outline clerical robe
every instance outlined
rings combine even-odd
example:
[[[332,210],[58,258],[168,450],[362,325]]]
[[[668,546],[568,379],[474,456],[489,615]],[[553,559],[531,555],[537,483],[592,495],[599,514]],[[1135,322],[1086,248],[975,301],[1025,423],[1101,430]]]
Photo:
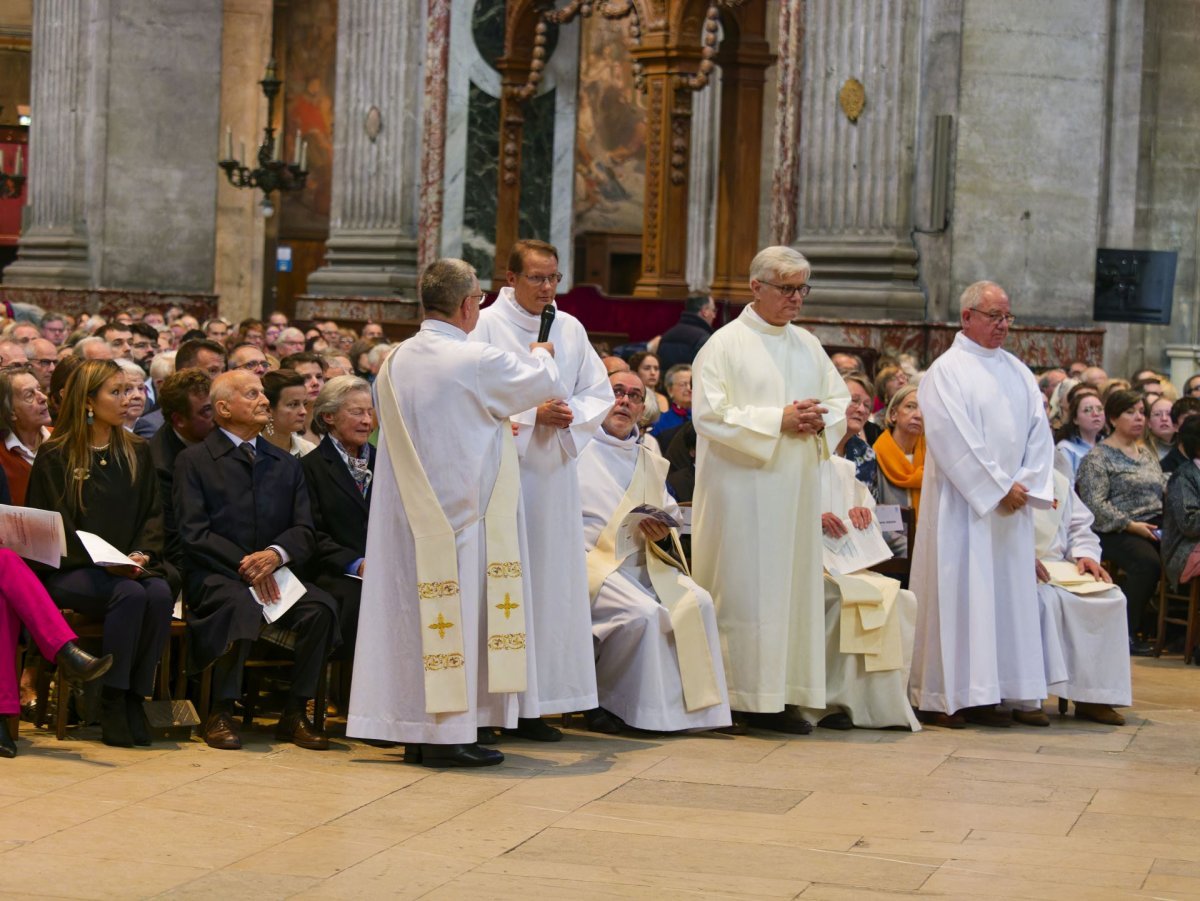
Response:
[[[513,693],[489,693],[487,666],[486,547],[483,517],[497,477],[507,418],[561,391],[556,364],[545,350],[519,356],[468,341],[466,333],[447,323],[426,319],[418,333],[398,347],[387,360],[400,413],[432,489],[455,534],[468,705],[464,712],[432,714],[426,712],[420,606],[414,539],[390,460],[387,432],[381,432],[372,486],[363,588],[347,732],[351,736],[414,743],[451,744],[476,742],[478,726],[515,727],[519,698]],[[537,640],[526,616],[528,682],[532,688],[536,677],[531,663]],[[527,572],[528,552],[522,541],[521,564]],[[527,606],[533,604],[526,579],[524,590]]]
[[[921,730],[908,699],[908,684],[918,606],[917,598],[911,591],[900,589],[891,609],[900,637],[902,665],[896,669],[868,672],[863,654],[841,652],[842,597],[837,583],[827,577],[825,581],[825,633],[826,705],[820,709],[805,708],[801,711],[805,718],[815,723],[828,714],[843,710],[856,726],[870,728],[906,727],[916,732]],[[854,529],[848,511],[855,506],[874,510],[876,504],[868,486],[857,480],[855,464],[836,455],[822,463],[822,512],[834,513],[850,529]]]
[[[695,580],[711,592],[717,609],[731,708],[750,712],[780,712],[786,704],[825,708],[825,615],[820,526],[820,460],[841,441],[849,395],[844,382],[815,337],[799,327],[770,325],[748,305],[736,320],[716,332],[700,351],[693,365],[693,421],[697,435],[697,465],[692,548]],[[824,432],[818,435],[782,434],[781,427],[785,405],[812,398],[826,406]]]
[[[1126,599],[1120,588],[1114,585],[1099,593],[1080,595],[1054,584],[1042,583],[1038,585],[1046,682],[1050,694],[1078,702],[1125,706],[1132,704]],[[1037,549],[1039,560],[1075,562],[1084,558],[1101,561],[1101,542],[1092,530],[1094,517],[1075,492],[1067,475],[1056,471],[1054,487],[1058,510],[1036,510],[1034,514],[1039,544]]]
[[[992,705],[1006,699],[1040,700],[1048,696],[1042,659],[1035,567],[1033,509],[1053,505],[1054,443],[1034,376],[1024,364],[1001,348],[985,349],[959,332],[950,348],[933,363],[917,389],[924,422],[927,451],[910,585],[920,602],[909,698],[919,709],[951,713],[966,707]],[[1016,481],[1029,488],[1028,504],[1017,512],[1004,512],[998,505]]]
[[[536,654],[537,689],[525,692],[521,700],[521,716],[532,717],[590,709],[597,705],[595,670],[592,661],[591,623],[576,464],[579,455],[596,432],[614,402],[605,367],[589,343],[585,329],[575,317],[559,310],[549,333],[563,389],[554,398],[566,402],[575,418],[566,430],[535,424],[536,406],[511,417],[518,428],[517,438],[528,543],[533,625],[540,645]],[[470,339],[521,355],[529,355],[529,345],[536,340],[541,319],[518,306],[511,288],[505,287],[492,305],[483,311]]]
[[[620,717],[630,727],[654,731],[672,731],[719,728],[730,725],[731,717],[726,693],[717,623],[711,596],[682,572],[676,577],[697,595],[721,702],[689,713],[686,709],[675,640],[669,611],[661,604],[652,585],[644,549],[625,558],[617,570],[608,575],[592,602],[592,633],[594,638],[599,705]],[[609,523],[633,479],[640,454],[658,456],[638,443],[636,431],[623,440],[601,430],[582,452],[578,463],[584,537],[589,552]],[[649,490],[656,496],[650,502],[679,519],[679,507],[666,490],[665,477]],[[663,473],[667,462],[659,460]]]

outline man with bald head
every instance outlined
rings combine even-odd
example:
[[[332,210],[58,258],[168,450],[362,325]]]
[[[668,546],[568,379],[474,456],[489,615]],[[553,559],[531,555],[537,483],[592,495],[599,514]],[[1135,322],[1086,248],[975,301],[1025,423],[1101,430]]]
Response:
[[[28,360],[27,352],[24,346],[17,342],[9,339],[0,340],[0,369],[21,364],[25,364]]]
[[[1038,385],[1028,367],[1002,348],[1013,320],[1008,295],[995,282],[981,281],[968,286],[960,300],[961,329],[950,348],[932,364],[920,384],[918,396],[924,423],[927,450],[910,588],[920,600],[909,695],[923,721],[959,729],[966,721],[989,726],[1012,726],[1012,716],[995,708],[1002,699],[1038,706],[1047,695],[1038,604],[1033,509],[1053,506],[1054,445]]]
[[[609,374],[615,402],[594,439],[580,453],[578,468],[591,601],[599,707],[586,713],[591,730],[614,734],[626,726],[655,732],[721,728],[731,724],[715,611],[710,594],[695,583],[679,563],[683,558],[674,529],[652,519],[641,522],[637,549],[625,556],[618,555],[616,536],[622,520],[633,507],[648,503],[678,518],[678,506],[666,489],[667,461],[639,443],[637,426],[647,401],[645,387],[639,375],[626,371]]]
[[[206,742],[216,749],[235,750],[242,746],[233,715],[233,702],[242,696],[242,672],[250,646],[264,628],[264,609],[281,600],[277,572],[286,565],[298,577],[305,563],[316,554],[316,538],[300,461],[257,436],[270,419],[270,407],[257,374],[236,371],[220,374],[212,381],[211,397],[215,426],[202,441],[178,453],[172,489],[177,528],[184,561],[190,652],[198,669],[213,663],[213,709],[203,730]],[[322,589],[304,581],[305,594],[272,625],[295,633],[294,663],[290,693],[275,737],[315,751],[328,749],[328,738],[307,719],[306,702],[314,697],[320,674],[338,635],[335,600]]]

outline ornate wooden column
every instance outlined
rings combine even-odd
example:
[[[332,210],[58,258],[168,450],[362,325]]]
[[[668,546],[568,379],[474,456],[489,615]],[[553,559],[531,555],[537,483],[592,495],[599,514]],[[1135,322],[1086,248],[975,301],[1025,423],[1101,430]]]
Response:
[[[721,68],[722,85],[714,278],[710,293],[721,299],[750,301],[749,264],[761,245],[757,229],[760,193],[765,71],[774,61],[766,40],[766,3],[751,3],[727,17],[725,38],[716,60]]]

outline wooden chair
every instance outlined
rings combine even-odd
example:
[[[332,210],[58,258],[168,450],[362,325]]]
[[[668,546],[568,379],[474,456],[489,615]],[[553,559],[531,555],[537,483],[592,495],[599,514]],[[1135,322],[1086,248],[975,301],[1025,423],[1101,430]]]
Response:
[[[911,565],[915,540],[915,520],[913,508],[903,507],[899,510],[905,527],[907,554],[904,558],[895,557],[870,567],[871,571],[898,579],[906,589],[907,588],[911,569]]]
[[[1160,656],[1166,644],[1166,624],[1180,625],[1185,627],[1184,653],[1184,663],[1192,663],[1197,641],[1197,631],[1200,620],[1198,609],[1200,605],[1200,579],[1192,579],[1186,593],[1178,586],[1170,585],[1165,573],[1159,582],[1157,631],[1154,653],[1155,657]],[[1186,604],[1186,614],[1173,613],[1169,606],[1174,603],[1179,605]]]

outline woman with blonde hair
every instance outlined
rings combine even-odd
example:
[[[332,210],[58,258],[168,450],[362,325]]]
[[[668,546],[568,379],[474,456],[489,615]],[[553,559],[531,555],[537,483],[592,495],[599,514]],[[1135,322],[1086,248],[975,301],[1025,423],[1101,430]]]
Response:
[[[885,411],[885,430],[876,441],[874,447],[878,469],[878,495],[880,503],[912,508],[914,530],[919,514],[925,455],[925,444],[923,424],[915,385],[905,385],[896,392]],[[902,556],[907,550],[907,542],[903,533],[891,533],[885,536],[896,554]]]
[[[27,496],[27,506],[61,512],[68,547],[58,570],[42,572],[41,579],[59,607],[103,618],[103,652],[113,656],[113,665],[103,680],[101,722],[103,742],[115,746],[150,745],[151,739],[143,708],[144,698],[151,693],[156,666],[168,636],[175,595],[166,578],[175,575],[163,558],[163,521],[158,481],[147,443],[123,428],[129,401],[126,376],[112,360],[83,361],[67,382],[55,431],[43,444],[34,463]],[[80,540],[79,531],[93,532],[128,557],[134,565],[101,565],[94,562]]]

